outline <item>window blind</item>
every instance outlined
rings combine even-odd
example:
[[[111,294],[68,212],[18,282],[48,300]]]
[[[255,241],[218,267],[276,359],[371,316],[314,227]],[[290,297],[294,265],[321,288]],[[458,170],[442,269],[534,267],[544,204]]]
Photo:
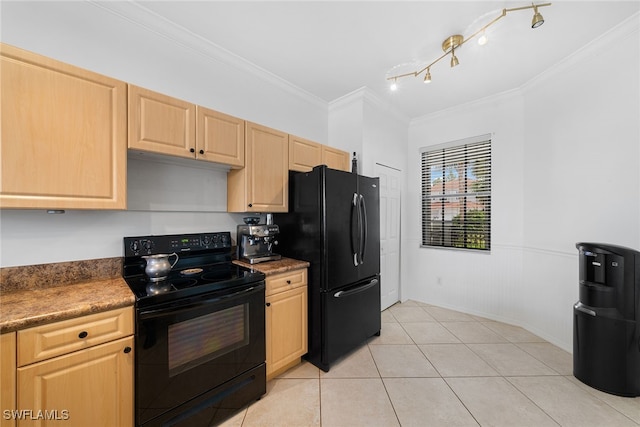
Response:
[[[422,152],[422,246],[431,246],[471,249],[489,251],[491,243],[491,139],[456,145],[447,144],[444,148],[431,149],[427,148]]]

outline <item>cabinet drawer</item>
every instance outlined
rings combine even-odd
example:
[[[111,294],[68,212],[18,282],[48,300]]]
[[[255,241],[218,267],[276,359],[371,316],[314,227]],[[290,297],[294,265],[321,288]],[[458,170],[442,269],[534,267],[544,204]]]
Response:
[[[18,350],[17,355],[18,367],[78,350],[90,347],[134,334],[133,307],[126,307],[120,309],[97,313],[81,317],[39,326],[19,331],[17,337]]]
[[[307,285],[307,268],[301,269],[278,274],[267,276],[266,281],[266,296],[271,295],[291,289]]]

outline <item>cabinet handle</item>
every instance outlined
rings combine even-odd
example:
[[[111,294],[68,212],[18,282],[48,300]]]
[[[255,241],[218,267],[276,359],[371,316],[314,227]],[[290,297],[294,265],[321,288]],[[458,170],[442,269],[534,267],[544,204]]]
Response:
[[[286,280],[287,285],[288,284],[291,284],[291,280]]]
[[[272,304],[268,302],[266,304],[267,308],[268,307]]]
[[[83,339],[87,337],[88,335],[89,334],[85,331],[81,331],[83,332],[79,333],[78,337],[81,339]]]
[[[204,154],[204,150],[200,149],[202,150],[199,150],[199,154],[203,155]]]
[[[128,346],[127,345],[124,349],[124,353],[127,354],[131,352],[132,348]]]
[[[250,208],[253,206],[252,203],[249,203],[248,206]]]
[[[195,151],[195,149],[194,148],[190,148],[189,152],[190,151],[192,153],[196,152]]]

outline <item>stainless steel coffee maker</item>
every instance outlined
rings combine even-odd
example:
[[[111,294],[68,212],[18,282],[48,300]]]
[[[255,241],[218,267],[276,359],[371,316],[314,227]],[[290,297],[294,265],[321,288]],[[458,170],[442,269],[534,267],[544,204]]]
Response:
[[[253,264],[261,262],[281,259],[281,255],[277,254],[273,252],[274,246],[278,244],[277,237],[279,233],[279,228],[276,224],[266,224],[258,224],[260,218],[252,217],[248,217],[244,219],[246,225],[237,225],[238,259]]]

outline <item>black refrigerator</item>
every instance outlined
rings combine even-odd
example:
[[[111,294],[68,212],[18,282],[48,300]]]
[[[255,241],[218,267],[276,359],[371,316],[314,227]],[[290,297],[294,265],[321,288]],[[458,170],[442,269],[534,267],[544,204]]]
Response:
[[[284,256],[309,261],[309,310],[308,352],[306,359],[324,371],[328,371],[332,363],[367,341],[369,337],[380,334],[381,322],[380,279],[380,248],[379,179],[331,169],[324,165],[313,168],[311,172],[290,172],[289,213],[274,214],[274,221],[280,228],[278,251]]]

